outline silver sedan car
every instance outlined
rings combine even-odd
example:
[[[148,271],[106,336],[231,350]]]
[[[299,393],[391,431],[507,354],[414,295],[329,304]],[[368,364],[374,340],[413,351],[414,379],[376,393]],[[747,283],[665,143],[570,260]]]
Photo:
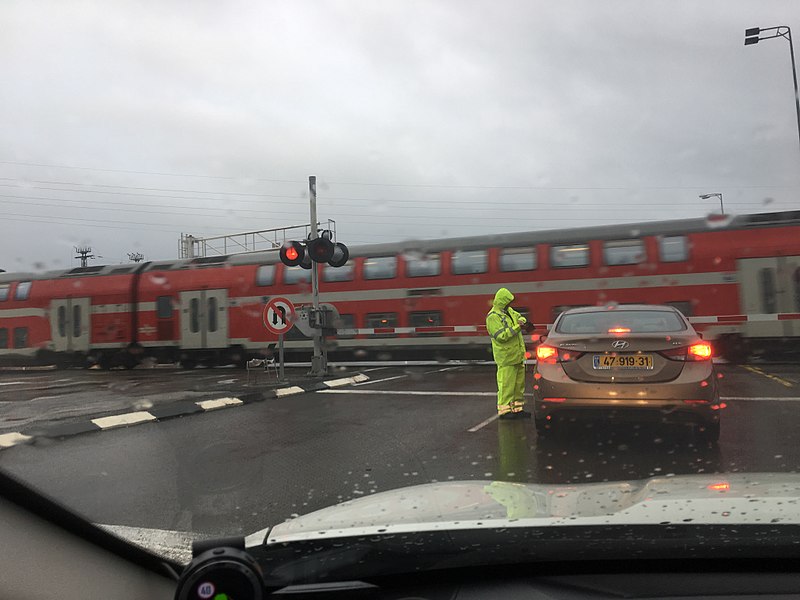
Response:
[[[548,335],[542,337],[536,351],[537,364],[534,373],[534,418],[539,433],[551,431],[562,421],[583,418],[608,421],[649,421],[663,423],[692,423],[703,440],[718,441],[720,431],[720,411],[725,405],[720,402],[716,373],[712,361],[712,347],[694,329],[685,317],[673,307],[653,305],[627,305],[623,306],[577,308],[564,311],[557,319]]]

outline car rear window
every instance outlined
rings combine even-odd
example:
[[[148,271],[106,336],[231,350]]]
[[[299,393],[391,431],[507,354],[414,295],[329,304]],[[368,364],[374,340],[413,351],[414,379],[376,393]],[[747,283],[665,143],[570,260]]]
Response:
[[[675,312],[662,310],[601,310],[593,312],[575,313],[562,315],[556,326],[556,331],[560,333],[573,334],[604,334],[618,329],[617,333],[660,333],[684,331],[688,328],[683,321]]]

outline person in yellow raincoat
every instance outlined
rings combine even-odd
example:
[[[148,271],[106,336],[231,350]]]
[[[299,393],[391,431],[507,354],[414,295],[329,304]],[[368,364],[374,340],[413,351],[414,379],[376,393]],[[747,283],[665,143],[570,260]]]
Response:
[[[491,340],[494,360],[497,366],[497,384],[498,388],[497,409],[501,419],[531,418],[531,414],[524,409],[525,372],[524,363],[526,350],[524,342],[523,331],[526,326],[527,320],[508,305],[515,299],[513,295],[507,288],[500,288],[495,295],[491,310],[486,316],[486,327]]]

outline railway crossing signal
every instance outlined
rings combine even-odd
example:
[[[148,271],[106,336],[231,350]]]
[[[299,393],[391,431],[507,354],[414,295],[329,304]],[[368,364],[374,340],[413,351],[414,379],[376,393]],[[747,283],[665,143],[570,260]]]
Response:
[[[334,268],[344,266],[349,259],[349,250],[345,244],[338,242],[334,242],[330,239],[330,235],[304,241],[288,241],[284,243],[279,252],[281,262],[287,266],[300,266],[306,269],[311,269],[312,263],[326,263]]]

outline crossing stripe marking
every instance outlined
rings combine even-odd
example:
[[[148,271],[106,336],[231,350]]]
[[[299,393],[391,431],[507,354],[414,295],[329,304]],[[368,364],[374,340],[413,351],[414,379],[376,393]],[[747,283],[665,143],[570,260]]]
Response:
[[[16,432],[11,432],[13,433],[0,434],[0,448],[9,448],[13,446],[18,444],[25,443],[33,437]]]
[[[305,390],[298,386],[291,386],[291,387],[276,389],[275,393],[278,398],[286,396],[305,392]]]
[[[102,429],[108,429],[136,424],[151,421],[157,421],[156,417],[147,411],[139,411],[120,415],[92,419],[91,422]]]
[[[244,402],[237,398],[229,397],[219,398],[219,399],[199,401],[195,402],[196,405],[207,411],[214,410],[230,406],[240,405]]]

